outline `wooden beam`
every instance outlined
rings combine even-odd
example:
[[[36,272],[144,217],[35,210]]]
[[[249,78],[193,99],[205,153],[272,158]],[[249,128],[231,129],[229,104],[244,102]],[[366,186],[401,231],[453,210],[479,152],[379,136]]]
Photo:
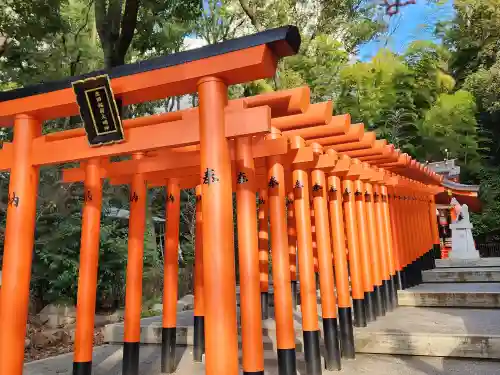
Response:
[[[49,142],[43,137],[36,138],[33,143],[33,154],[32,159],[34,165],[45,165],[75,161],[98,157],[107,157],[115,155],[130,154],[135,152],[152,150],[169,147],[177,147],[199,143],[199,131],[197,123],[183,120],[179,121],[169,122],[167,126],[163,123],[125,130],[126,141],[122,143],[92,148],[88,145],[86,137],[81,137]],[[228,138],[266,133],[270,131],[270,107],[257,107],[237,112],[228,113],[226,117],[226,134]]]
[[[199,151],[185,152],[178,152],[174,149],[163,150],[159,156],[145,158],[138,160],[131,160],[109,163],[101,169],[101,178],[111,178],[138,173],[146,174],[170,170],[178,170],[191,167],[198,167],[200,164],[200,155]],[[288,149],[286,138],[271,140],[254,140],[252,150],[255,158],[262,158],[271,155],[286,154]],[[72,182],[83,181],[85,177],[85,169],[81,167],[77,168],[72,168],[63,170],[62,181],[66,183]],[[235,153],[231,151],[231,157],[235,160]]]

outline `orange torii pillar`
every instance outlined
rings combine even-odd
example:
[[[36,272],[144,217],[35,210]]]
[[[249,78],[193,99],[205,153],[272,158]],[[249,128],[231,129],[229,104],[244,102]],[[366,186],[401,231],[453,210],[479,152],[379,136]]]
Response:
[[[259,230],[258,235],[259,243],[258,241],[259,251],[259,274],[261,298],[261,315],[264,320],[269,318],[269,295],[268,291],[269,287],[269,236],[268,199],[267,189],[259,189],[258,212],[258,220]]]
[[[163,300],[162,329],[161,368],[162,373],[173,373],[175,369],[176,331],[177,304],[178,290],[178,260],[180,213],[180,187],[178,179],[172,178],[167,181],[166,196],[166,222],[164,254],[164,277]]]
[[[354,318],[354,325],[357,327],[364,327],[367,325],[366,320],[365,305],[364,298],[362,268],[362,264],[357,230],[358,230],[356,218],[355,199],[355,189],[353,179],[342,179],[344,217],[347,237],[348,259],[350,274],[351,288]]]
[[[397,187],[395,190],[394,202],[396,210],[398,227],[399,231],[399,236],[401,245],[400,249],[401,269],[401,277],[402,289],[406,289],[410,286],[409,280],[408,269],[410,261],[411,251],[412,246],[411,241],[408,235],[407,226],[407,219],[409,214],[406,209],[404,203],[403,192],[401,188]]]
[[[406,234],[408,247],[408,251],[407,264],[405,268],[405,276],[407,287],[416,286],[419,282],[419,278],[415,263],[417,256],[418,249],[416,244],[418,240],[416,236],[413,217],[412,206],[410,205],[411,197],[408,189],[402,189],[401,194],[401,205],[403,214],[402,215],[404,222],[404,230]]]
[[[410,198],[408,203],[413,214],[411,218],[412,220],[412,228],[414,233],[415,247],[415,252],[413,264],[414,270],[415,279],[415,283],[418,284],[422,283],[422,257],[426,250],[421,234],[422,234],[421,220],[419,219],[418,204],[416,194],[413,188],[410,191]]]
[[[199,104],[200,154],[201,158],[200,169],[202,180],[203,244],[205,331],[206,357],[205,366],[207,375],[238,375],[238,336],[237,329],[235,273],[233,226],[231,164],[228,143],[225,134],[225,116],[224,109],[227,104],[227,86],[221,79],[214,77],[205,77],[198,82]]]
[[[77,313],[74,354],[73,375],[90,375],[92,368],[92,358],[94,331],[94,323],[96,296],[100,234],[100,226],[102,199],[102,188],[99,167],[100,163],[97,158],[86,161],[84,189],[84,199],[85,203],[83,208],[79,276],[77,298]]]
[[[391,185],[388,189],[388,204],[390,215],[391,227],[391,231],[393,239],[393,243],[395,266],[395,286],[397,290],[403,290],[402,278],[401,280],[402,262],[402,249],[404,246],[402,242],[401,234],[400,229],[400,224],[398,209],[396,199],[396,195],[395,188]],[[396,303],[397,301],[397,291],[396,292]]]
[[[382,297],[385,309],[388,312],[392,311],[394,307],[392,303],[392,299],[390,279],[389,251],[387,243],[386,244],[387,237],[385,233],[385,221],[382,203],[381,188],[379,184],[373,184],[374,195],[373,193],[375,216],[375,222],[377,227],[379,248],[381,257],[382,281]]]
[[[261,315],[264,320],[269,318],[269,256],[270,258],[269,249],[269,209],[267,188],[259,188],[258,207],[258,225],[259,233],[258,231],[259,247],[259,271],[261,298]]]
[[[245,137],[236,139],[236,174],[237,219],[239,262],[240,284],[241,329],[243,356],[243,374],[264,374],[264,361],[260,296],[260,286],[258,240],[256,201],[255,165],[252,153],[251,138]]]
[[[279,375],[296,375],[296,357],[294,324],[290,277],[290,267],[287,236],[287,226],[285,214],[285,177],[282,156],[272,156],[267,158],[268,192],[270,224],[272,267],[276,329],[278,364]],[[280,134],[271,134],[269,138],[280,138]]]
[[[421,268],[422,256],[424,252],[420,226],[421,222],[419,221],[418,212],[418,205],[416,201],[415,191],[412,188],[410,191],[410,198],[408,204],[412,213],[411,219],[412,221],[412,228],[415,244],[415,251],[413,263],[415,279],[415,284],[421,284],[422,280]]]
[[[411,286],[410,267],[412,252],[413,244],[409,234],[408,227],[408,218],[410,214],[407,209],[406,204],[406,199],[404,191],[401,187],[398,187],[396,195],[396,202],[398,215],[400,226],[400,231],[401,241],[403,245],[401,249],[402,265],[402,271],[401,275],[403,287],[405,289]]]
[[[0,309],[0,374],[13,375],[23,374],[24,346],[29,299],[29,290],[34,239],[36,204],[39,177],[37,168],[33,166],[31,159],[33,139],[41,133],[40,121],[26,115],[16,115],[14,120],[13,163],[10,177],[7,216],[7,222],[5,232],[2,283],[0,296],[2,309]],[[94,208],[97,201],[92,204]]]
[[[297,287],[297,238],[296,225],[294,203],[294,196],[293,191],[287,194],[286,202],[287,214],[287,223],[288,245],[289,251],[290,269],[291,287],[292,299],[292,303],[294,310],[296,307],[298,302],[297,297],[298,288]]]
[[[375,314],[378,316],[384,316],[386,312],[385,309],[385,304],[383,298],[383,270],[381,249],[378,238],[381,234],[379,231],[376,219],[374,204],[374,194],[372,182],[366,181],[365,184],[365,198],[366,206],[365,204],[366,213],[369,229],[369,240],[371,251],[373,267],[373,274],[375,283],[374,288],[374,292]]]
[[[437,211],[434,196],[433,194],[428,194],[430,204],[429,211],[429,217],[430,225],[432,233],[433,241],[433,259],[441,259],[441,252],[439,232],[438,224],[437,219]],[[435,263],[434,266],[435,268]]]
[[[380,188],[381,188],[381,203],[384,220],[383,225],[383,233],[385,236],[385,240],[387,248],[388,254],[389,278],[388,282],[391,302],[393,308],[397,307],[398,301],[397,297],[396,278],[396,261],[395,252],[393,244],[393,235],[391,225],[390,212],[388,202],[388,190],[386,185],[382,184]]]
[[[340,355],[340,351],[338,338],[337,311],[333,270],[332,257],[331,241],[327,203],[327,188],[325,176],[325,172],[319,169],[316,169],[311,172],[312,192],[315,216],[316,238],[318,250],[319,274],[320,282],[323,330],[324,342],[326,350],[326,355],[325,362],[327,370],[341,370]]]
[[[142,289],[143,267],[144,238],[146,222],[147,186],[143,175],[139,173],[133,175],[129,195],[130,208],[128,242],[128,250],[126,276],[125,310],[124,323],[124,341],[122,371],[123,375],[138,375],[139,371],[140,329],[140,323],[142,307]],[[132,155],[132,159],[141,159],[143,156],[143,152]]]
[[[202,189],[201,185],[197,185],[195,189],[196,197],[196,211],[195,244],[194,285],[194,321],[193,344],[193,358],[195,362],[202,362],[203,355],[205,350],[204,321],[204,308],[203,273],[203,239],[202,222],[203,218],[202,211]]]
[[[302,322],[304,345],[304,351],[306,363],[306,374],[313,375],[321,374],[321,360],[319,344],[319,331],[317,305],[316,282],[313,257],[311,223],[309,184],[309,179],[307,171],[299,164],[294,164],[292,173],[294,188],[294,205],[296,217],[297,242],[298,246],[298,257],[300,288]],[[295,136],[291,138],[292,145],[292,149],[298,149],[305,146],[304,140],[299,137]]]
[[[354,196],[356,216],[357,230],[359,241],[362,277],[364,293],[364,300],[366,319],[368,323],[376,319],[375,307],[374,284],[374,278],[372,270],[373,265],[372,256],[370,249],[368,240],[369,230],[366,214],[366,205],[364,183],[360,178],[354,181]],[[360,164],[359,160],[354,159],[352,164]]]
[[[430,203],[426,197],[425,190],[424,186],[420,185],[417,198],[417,202],[419,202],[419,220],[421,224],[423,232],[425,235],[424,239],[424,243],[425,253],[422,258],[422,269],[425,270],[434,269],[434,245],[435,240],[433,230],[431,225],[427,224],[429,215],[430,207]]]
[[[316,237],[315,217],[314,206],[312,196],[310,200],[310,204],[311,222],[312,244],[313,256],[313,263],[315,276],[316,290],[318,291],[320,290],[319,271],[318,248]]]
[[[433,269],[435,266],[434,262],[435,244],[435,237],[434,230],[429,219],[430,219],[430,203],[427,194],[427,190],[425,186],[419,184],[419,189],[417,193],[417,200],[419,208],[419,220],[422,224],[422,228],[424,236],[423,241],[423,245],[425,249],[425,253],[422,257],[422,270],[426,270]],[[430,224],[426,224],[427,221]]]
[[[339,161],[336,165],[334,171],[330,172],[327,181],[328,185],[329,205],[329,210],[332,240],[334,269],[338,308],[341,355],[346,358],[355,358],[354,338],[351,302],[349,287],[349,277],[344,224],[342,183],[338,173],[343,163],[348,171],[350,161],[345,159]],[[328,150],[327,154],[331,155],[334,154],[334,150]]]

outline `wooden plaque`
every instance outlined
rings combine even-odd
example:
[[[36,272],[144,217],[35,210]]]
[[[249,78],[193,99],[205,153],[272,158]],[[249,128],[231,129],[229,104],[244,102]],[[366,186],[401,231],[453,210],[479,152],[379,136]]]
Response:
[[[117,104],[111,89],[109,78],[106,74],[81,80],[72,83],[81,116],[90,146],[99,146],[105,144],[120,142],[124,140],[124,134]]]

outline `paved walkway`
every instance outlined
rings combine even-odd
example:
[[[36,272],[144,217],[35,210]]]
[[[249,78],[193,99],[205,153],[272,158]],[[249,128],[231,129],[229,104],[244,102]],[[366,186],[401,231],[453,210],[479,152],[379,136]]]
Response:
[[[405,357],[378,355],[358,354],[355,361],[342,361],[343,370],[339,372],[323,372],[327,374],[357,375],[361,374],[378,375],[466,375],[499,375],[499,363],[491,361],[478,361],[429,357]],[[117,345],[105,345],[94,350],[93,365],[93,375],[121,375],[122,347]],[[33,362],[25,365],[24,375],[72,375],[72,353],[56,357]],[[160,375],[160,345],[146,345],[141,348],[140,356],[141,360],[140,367],[140,375]],[[178,349],[177,356],[180,360],[176,374],[185,375],[204,375],[204,364],[194,364],[191,359],[193,355],[188,347]],[[278,375],[275,353],[267,351],[265,365],[267,375]],[[305,375],[303,357],[298,353],[298,374]]]

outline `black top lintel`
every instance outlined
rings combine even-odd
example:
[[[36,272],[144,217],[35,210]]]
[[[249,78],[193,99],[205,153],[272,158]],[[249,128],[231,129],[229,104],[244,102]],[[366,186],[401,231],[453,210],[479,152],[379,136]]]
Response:
[[[112,79],[136,74],[191,62],[224,54],[254,47],[265,44],[269,46],[277,57],[280,58],[296,54],[300,46],[301,40],[299,32],[296,26],[283,26],[216,44],[204,46],[200,48],[194,49],[131,64],[122,65],[108,70],[103,70],[91,72],[81,75],[67,78],[60,80],[37,84],[7,91],[0,91],[0,102],[12,100],[69,88],[71,87],[72,82],[99,75],[106,74]]]

